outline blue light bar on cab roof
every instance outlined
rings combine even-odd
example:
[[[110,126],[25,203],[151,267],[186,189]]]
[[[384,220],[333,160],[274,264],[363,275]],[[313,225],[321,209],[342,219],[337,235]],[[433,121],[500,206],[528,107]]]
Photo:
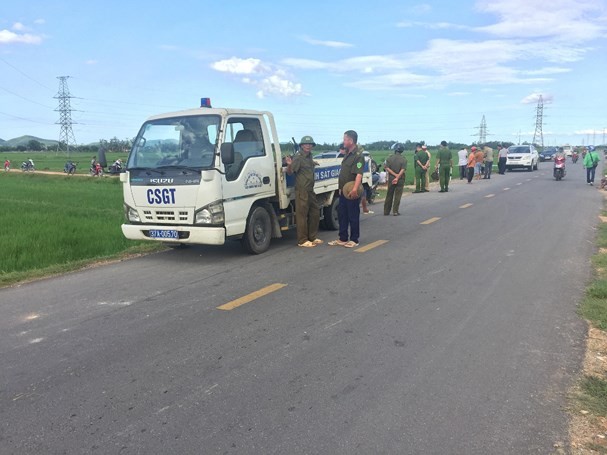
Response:
[[[203,108],[211,108],[211,99],[209,98],[201,98],[201,103],[200,107]]]

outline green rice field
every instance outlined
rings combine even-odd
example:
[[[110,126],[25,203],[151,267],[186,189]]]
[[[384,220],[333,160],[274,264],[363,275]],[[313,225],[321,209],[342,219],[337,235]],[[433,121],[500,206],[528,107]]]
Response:
[[[127,240],[122,234],[120,226],[123,220],[122,188],[118,178],[71,177],[33,173],[23,173],[19,170],[0,173],[0,253],[0,287],[23,280],[76,269],[96,261],[116,258],[129,253],[133,254],[158,249],[159,245]]]

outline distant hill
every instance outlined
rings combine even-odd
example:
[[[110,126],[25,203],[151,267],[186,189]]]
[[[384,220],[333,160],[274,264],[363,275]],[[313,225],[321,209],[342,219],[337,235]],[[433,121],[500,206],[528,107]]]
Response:
[[[29,135],[26,135],[8,140],[0,140],[0,145],[4,146],[15,147],[22,145],[26,147],[30,140],[35,140],[47,146],[47,147],[56,146],[58,143],[58,141],[54,140],[43,139],[41,138]]]

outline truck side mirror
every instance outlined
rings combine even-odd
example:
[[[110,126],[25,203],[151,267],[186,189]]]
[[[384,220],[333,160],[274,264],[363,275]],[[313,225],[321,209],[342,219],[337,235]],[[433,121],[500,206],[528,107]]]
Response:
[[[234,162],[234,148],[232,143],[222,143],[221,146],[220,151],[222,163],[225,165],[233,164]]]

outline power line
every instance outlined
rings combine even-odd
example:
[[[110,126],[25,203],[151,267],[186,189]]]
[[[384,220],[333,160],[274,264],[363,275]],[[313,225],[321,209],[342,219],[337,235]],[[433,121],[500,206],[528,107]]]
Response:
[[[4,63],[12,68],[21,74],[39,85],[44,88],[50,91],[54,90],[46,86],[30,76],[19,69],[2,58],[0,56],[0,61],[4,62]]]
[[[43,104],[33,100],[31,100],[27,98],[9,90],[5,88],[1,87],[0,88],[0,89],[15,96],[27,101],[44,107],[50,109],[54,109],[50,106],[47,106]]]

